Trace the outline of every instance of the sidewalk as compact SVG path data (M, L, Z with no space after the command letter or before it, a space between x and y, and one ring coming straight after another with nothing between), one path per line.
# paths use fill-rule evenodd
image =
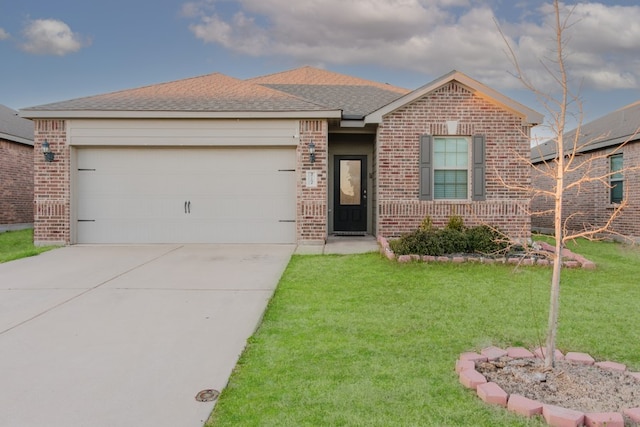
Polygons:
M325 244L309 245L298 245L294 253L301 255L356 254L371 252L377 252L379 248L375 237L370 235L365 236L329 236Z

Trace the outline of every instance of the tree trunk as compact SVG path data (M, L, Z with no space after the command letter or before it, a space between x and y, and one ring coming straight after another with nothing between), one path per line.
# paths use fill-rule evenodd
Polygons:
M564 133L568 102L568 89L567 74L564 64L563 42L562 38L564 26L561 20L558 0L554 0L553 4L555 9L557 54L562 92L562 100L559 113L556 117L557 128L556 141L556 163L555 212L554 224L555 230L555 248L552 279L551 284L549 316L547 334L546 351L544 355L545 363L545 368L551 368L555 366L555 359L556 339L558 323L560 285L562 264L562 250L564 245L563 226L563 198L565 187L564 181L565 165Z
M553 259L553 271L551 285L549 312L546 347L544 354L545 368L550 368L555 367L555 359L556 339L558 322L559 304L560 283L562 263L562 229L561 224L562 206L562 197L556 199L555 240L556 238L555 251ZM559 179L560 183L563 180Z

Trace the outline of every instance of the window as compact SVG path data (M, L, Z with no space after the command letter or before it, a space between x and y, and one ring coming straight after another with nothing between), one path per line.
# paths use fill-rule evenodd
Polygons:
M468 163L469 141L465 138L435 137L433 143L434 194L434 199L466 199L468 196Z
M624 195L623 187L623 176L622 172L623 166L623 154L616 154L609 157L610 177L610 203L621 203L623 199Z
M422 135L420 142L420 200L447 199L451 200L460 199L468 199L470 193L473 201L485 200L485 138L481 135L477 135L472 138L464 137L434 137L430 135ZM471 168L469 162L471 156Z

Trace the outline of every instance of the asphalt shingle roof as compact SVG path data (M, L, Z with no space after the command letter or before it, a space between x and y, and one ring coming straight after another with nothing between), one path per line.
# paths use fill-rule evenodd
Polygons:
M640 128L640 100L593 121L585 124L579 129L580 133L578 141L579 151L585 152L617 145L629 140L639 140L640 136L639 132ZM552 159L556 156L556 144L555 140L551 140L532 148L531 153L531 158L533 162ZM564 134L563 138L565 150L572 149L575 136L578 128Z
M410 90L383 83L368 80L312 67L307 66L296 69L254 78L247 81L275 89L318 103L343 110L343 118L359 118L384 106L410 92Z
M293 70L245 80L238 79L217 73L198 77L99 95L80 98L22 109L27 114L32 111L157 111L218 112L271 112L343 110L343 118L359 118L384 106L410 91L406 89L310 67L303 67Z
M54 111L64 110L77 111L88 110L111 111L316 111L325 110L326 107L297 97L262 86L220 74L216 73L209 75L99 95L92 96L27 108L23 110Z
M368 86L399 93L403 95L410 92L410 90L383 83L373 81L307 66L296 69L254 78L246 80L253 83L269 85L278 84L303 85L356 86Z
M34 123L30 120L24 119L18 116L18 112L10 108L0 104L0 138L11 140L22 143L28 143L33 146L34 132Z
M302 98L314 102L343 110L343 118L361 118L369 113L378 109L399 98L402 94L370 86L338 85L271 84L265 84L264 86Z

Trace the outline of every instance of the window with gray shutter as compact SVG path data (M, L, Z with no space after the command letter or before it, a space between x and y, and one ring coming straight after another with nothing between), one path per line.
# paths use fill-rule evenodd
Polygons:
M469 138L463 137L434 137L430 135L422 135L420 141L420 200L446 199L468 199L470 190L472 201L485 200L485 138L481 135L474 136L469 145ZM471 149L471 189L468 181L469 173L469 149Z
M431 164L432 160L432 145L433 137L430 135L422 135L420 139L420 200L433 200L431 178L432 172L431 173L432 166Z
M484 135L474 135L472 143L472 200L477 201L481 201L486 199L485 180L485 139Z

